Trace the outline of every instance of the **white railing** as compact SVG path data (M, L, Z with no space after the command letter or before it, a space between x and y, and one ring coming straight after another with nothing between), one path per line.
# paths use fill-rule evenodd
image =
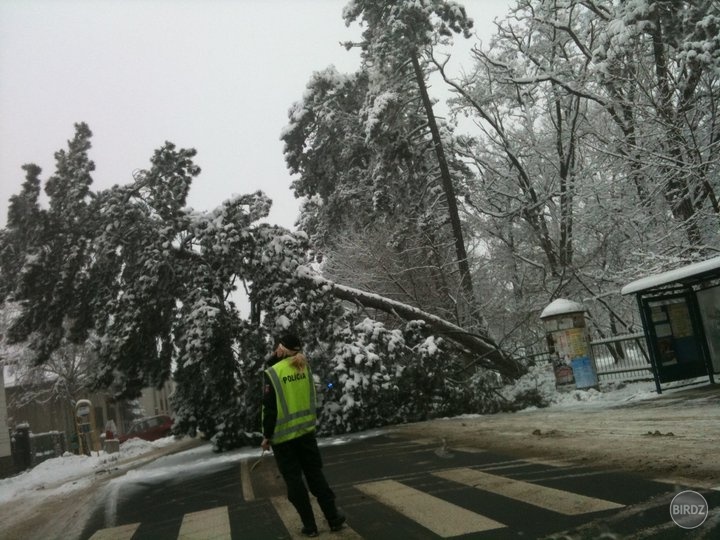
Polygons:
M612 380L629 380L648 379L652 378L652 371L644 334L639 333L618 336L592 341L590 345L597 369L599 380L603 381Z

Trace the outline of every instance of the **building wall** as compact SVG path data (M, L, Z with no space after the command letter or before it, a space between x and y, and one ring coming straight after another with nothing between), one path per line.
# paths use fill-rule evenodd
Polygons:
M75 432L75 423L74 410L70 403L63 400L52 400L45 402L32 402L22 406L16 405L23 392L23 387L15 386L6 388L0 384L7 397L7 424L12 428L26 422L33 433L43 433L53 431L63 431L69 439ZM92 401L96 428L98 435L105 433L106 422L111 419L115 422L118 433L125 433L134 418L123 404L110 399L104 394L96 393L82 398ZM145 388L137 401L142 409L141 416L153 416L157 414L172 414L169 401L169 397L174 389L174 383L168 382L161 389Z
M160 414L165 414L172 415L172 412L169 400L170 395L174 392L174 382L168 381L159 389L151 387L143 389L142 394L137 400L144 411L144 416L154 416Z

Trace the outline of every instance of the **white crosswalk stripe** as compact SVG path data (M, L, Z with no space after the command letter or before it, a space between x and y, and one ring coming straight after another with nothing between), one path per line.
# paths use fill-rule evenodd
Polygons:
M140 523L134 523L111 528L103 529L96 532L91 536L90 540L130 540L140 525Z
M359 490L418 523L443 538L491 530L506 527L503 524L481 515L400 483L393 480L378 481L354 486Z
M301 535L302 523L298 513L286 497L272 497L271 501L277 513L291 537L291 538L306 538ZM316 519L318 529L321 534L325 531L329 531L329 528L324 521L323 514L315 498L311 497L311 501ZM333 540L353 539L352 540L363 538L348 526L346 524L341 530L333 533Z
M231 540L230 524L227 505L207 510L186 514L183 519L181 527L178 536L178 540Z
M624 505L602 499L584 496L579 494L500 476L494 475L468 468L461 468L431 473L436 476L482 490L491 492L526 503L566 515L576 515L612 509L622 508Z

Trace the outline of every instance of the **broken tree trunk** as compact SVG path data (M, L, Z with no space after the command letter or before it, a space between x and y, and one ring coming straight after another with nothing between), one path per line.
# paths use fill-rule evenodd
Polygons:
M516 379L525 373L525 368L513 359L502 352L497 345L491 338L469 332L461 327L439 317L407 304L400 302L375 294L335 283L320 276L307 267L302 266L297 270L300 277L313 280L315 284L328 286L333 295L337 298L367 307L380 310L406 320L423 320L433 332L443 336L461 346L473 355L480 366L497 372L504 377L511 379Z

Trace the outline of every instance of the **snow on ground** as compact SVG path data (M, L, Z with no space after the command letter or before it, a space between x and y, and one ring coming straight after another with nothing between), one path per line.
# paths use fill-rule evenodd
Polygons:
M212 470L221 468L229 463L238 463L245 460L272 459L267 455L263 455L260 448L245 447L226 452L218 453L213 452L211 444L206 444L176 454L164 456L146 465L140 469L131 470L124 476L112 479L111 484L118 484L140 482L146 484L155 480L160 481L172 476L185 475L206 474ZM380 434L380 430L370 431L320 439L319 446L333 446L345 444L354 440L371 437Z
M657 394L654 381L646 380L631 382L612 381L600 383L598 389L591 388L579 390L570 385L566 388L556 388L553 369L550 362L536 364L511 387L505 388L501 393L507 400L511 401L520 394L536 389L552 409L567 407L601 408L608 407L613 407L631 402L650 400L658 398L662 395ZM708 383L708 377L701 377L696 379L663 384L663 393L665 394L684 389L693 384L704 384ZM536 407L527 407L524 411L536 410Z
M92 452L92 456L80 456L68 453L61 457L46 460L35 467L13 477L0 480L0 504L19 498L45 497L49 495L62 494L87 488L98 474L130 466L134 458L140 458L151 451L175 444L178 440L171 436L151 442L138 439L131 439L120 445L120 452L112 454ZM203 474L227 464L261 456L260 448L244 448L222 453L213 453L211 444L205 444L175 454L163 456L145 465L139 469L131 469L125 474L111 480L109 484L112 492L123 485L166 480L168 476ZM379 434L378 430L345 436L321 439L321 446L345 444L356 439L369 437Z
M65 493L84 488L91 482L96 474L100 473L119 466L123 461L144 455L158 448L162 448L175 443L173 436L150 442L139 439L131 439L120 445L120 452L112 454L108 454L103 451L93 452L91 456L77 455L67 452L63 456L46 460L35 467L10 478L0 479L0 504L19 497L31 496L35 494L46 496L51 491L55 493Z

